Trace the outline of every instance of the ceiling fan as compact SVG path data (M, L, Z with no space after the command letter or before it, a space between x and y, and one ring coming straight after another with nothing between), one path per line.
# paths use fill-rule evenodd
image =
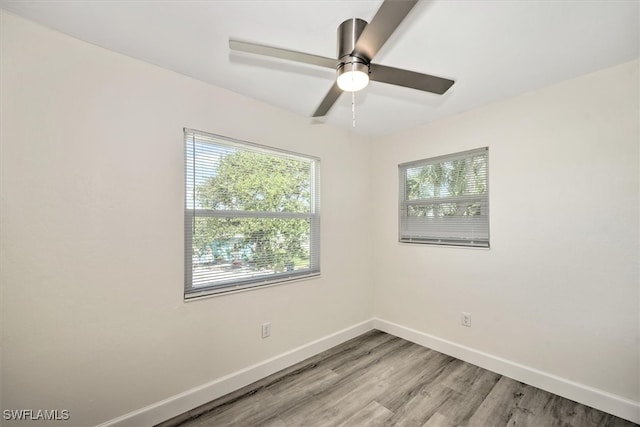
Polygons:
M228 44L232 50L279 58L329 68L336 69L337 73L336 81L313 114L313 117L325 116L343 91L353 92L363 89L371 80L406 87L439 94L443 94L454 84L453 80L372 63L371 60L419 0L385 0L370 23L358 18L347 19L338 28L338 54L336 59L285 49L254 43L230 39Z

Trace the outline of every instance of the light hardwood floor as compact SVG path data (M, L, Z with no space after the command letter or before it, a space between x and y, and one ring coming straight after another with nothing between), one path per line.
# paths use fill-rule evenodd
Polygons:
M159 426L205 427L212 426L393 426L438 427L467 426L495 427L502 426L524 426L627 427L635 424L478 367L379 331L372 331L166 422Z

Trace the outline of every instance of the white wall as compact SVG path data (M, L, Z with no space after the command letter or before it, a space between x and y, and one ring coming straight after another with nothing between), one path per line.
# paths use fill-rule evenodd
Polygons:
M385 138L374 143L372 183L377 190L374 267L374 315L385 320L599 390L630 401L640 402L639 337L639 143L639 70L635 61ZM489 146L491 249L471 249L398 244L397 164L404 162L485 146ZM460 314L464 311L472 313L472 328L460 326Z
M1 12L0 115L1 278L2 408L70 409L73 425L94 425L161 401L364 321L373 316L639 403L639 195L638 62L623 65L379 140L365 140L211 86L102 49ZM183 218L183 126L319 156L322 160L322 278L188 303L182 301ZM397 163L489 145L490 151L491 250L400 245L397 241ZM260 340L260 324L269 319L274 325L271 339ZM473 328L459 326L460 311L472 312ZM376 205L371 220L359 216L374 198Z
M363 240L372 226L358 215L369 196L367 142L326 126L310 125L308 120L142 62L85 43L1 12L1 98L2 294L2 409L69 409L72 421L64 425L87 426L103 422L165 399L368 319L371 305L368 244ZM322 181L322 278L188 303L183 303L183 126L321 157ZM260 339L260 323L272 321L272 338ZM349 181L349 191L335 191Z

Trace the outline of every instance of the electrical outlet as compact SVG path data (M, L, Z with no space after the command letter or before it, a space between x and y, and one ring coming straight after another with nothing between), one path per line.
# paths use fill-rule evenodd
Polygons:
M471 314L466 312L462 312L461 315L461 323L462 325L467 327L471 327Z
M271 331L271 323L269 322L267 322L262 324L262 339L270 337Z

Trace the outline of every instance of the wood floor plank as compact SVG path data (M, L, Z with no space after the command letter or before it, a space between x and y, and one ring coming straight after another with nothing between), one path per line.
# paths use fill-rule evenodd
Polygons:
M417 358L414 363L408 363L405 365L406 369L406 374L395 382L397 385L390 393L380 398L379 402L386 407L395 412L406 403L426 385L433 384L436 379L455 359L438 352L425 348L421 358Z
M439 413L435 413L422 427L455 427L455 425L445 416Z
M379 350L383 348L387 345L402 345L402 340L376 330L373 330L310 358L274 375L270 377L264 382L270 391L277 394L279 390L287 388L301 375L305 375L313 368L331 369L359 361L371 354L371 349L376 348Z
M456 361L460 363L451 363L449 369L442 372L437 381L423 386L419 393L404 406L397 411L393 420L395 424L411 426L422 425L430 420L437 413L447 419L450 424L457 425L466 425L499 379L499 375L482 369L478 371L470 369L470 365L460 361ZM472 382L462 376L461 375L473 373ZM467 389L461 388L464 383L468 384Z
M266 390L260 390L249 399L241 399L230 404L218 407L210 411L207 418L201 417L184 424L185 427L204 427L213 425L220 426L247 425L256 425L268 421L271 417L266 416L266 411L275 406L276 402L272 394Z
M286 423L282 420L280 418L276 417L260 423L255 426L258 427L288 427ZM209 426L211 425L210 423Z
M315 422L324 425L336 425L355 413L371 401L385 394L389 386L389 378L406 357L410 357L413 352L420 351L407 341L402 340L391 347L383 344L379 346L380 352L365 356L362 360L352 365L349 371L341 370L340 380L330 389L321 395L316 395L312 401L306 402L304 406L299 404L289 408L279 415L286 421L290 421L292 425L311 425Z
M454 425L467 426L471 417L478 409L499 380L501 375L476 367L474 369L465 371L470 376L457 378L455 385L460 388L453 388L458 392L447 402L437 411L449 418ZM468 385L466 389L461 389L464 384ZM470 365L465 363L466 366Z
M357 363L350 363L351 369L346 371L342 369L342 375L337 374L337 379L324 389L308 394L298 394L296 398L291 400L281 399L287 403L281 405L279 416L295 425L304 425L309 422L338 422L341 418L345 418L361 409L363 400L367 403L375 398L388 384L381 379L385 377L385 371L394 369L392 363L381 363L381 360L401 362L411 344L403 340L395 340L381 343L374 353L367 352L361 356ZM281 390L277 393L273 390L277 397L290 396L290 392ZM342 411L336 411L336 405L338 401ZM355 401L357 405L351 405Z
M432 384L428 387L422 387L402 406L396 411L390 421L390 425L401 426L419 426L424 424L431 418L449 401L454 398L457 392L445 386L437 384Z
M339 425L341 427L378 427L378 426L382 427L388 425L388 420L393 414L391 411L378 403L373 401L359 411L354 414Z
M525 385L512 379L502 376L469 420L469 426L478 427L508 425L511 418L516 407L522 398Z
M292 401L310 399L315 395L320 394L333 387L340 381L340 376L332 370L316 367L317 368L307 370L297 375L294 381L287 382L286 386L277 383L277 387L266 387L270 392L282 401Z
M163 427L186 426L191 427L246 426L278 427L353 426L463 427L499 427L503 426L532 427L639 427L632 423L505 377L443 354L378 331L371 331L268 377L158 425Z

